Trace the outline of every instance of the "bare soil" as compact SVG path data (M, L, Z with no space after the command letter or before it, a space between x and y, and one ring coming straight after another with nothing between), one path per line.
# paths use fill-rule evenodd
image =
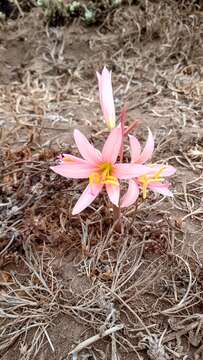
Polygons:
M2 360L127 359L150 359L163 360L172 359L203 359L202 325L203 293L203 238L202 234L203 206L203 57L203 12L197 2L147 1L142 3L121 5L98 26L85 27L79 20L61 27L47 27L42 11L34 8L15 19L9 18L1 24L0 43L0 221L0 355ZM71 209L86 184L66 179L51 173L50 166L61 152L77 153L72 136L74 128L80 128L99 149L108 132L103 129L95 72L105 65L112 69L116 107L118 115L124 103L128 104L128 124L135 119L138 123L135 133L144 144L148 126L156 136L156 150L153 161L165 160L178 169L173 179L174 199L164 199L151 194L147 201L139 200L138 205L123 211L124 234L117 233L113 226L112 211L104 194L79 216L71 216ZM86 347L80 352L69 354L78 344L99 333L102 338ZM118 326L118 330L106 337L104 332Z

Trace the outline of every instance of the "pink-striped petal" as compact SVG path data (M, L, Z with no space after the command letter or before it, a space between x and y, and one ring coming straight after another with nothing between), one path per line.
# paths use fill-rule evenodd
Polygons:
M94 172L96 169L92 166L88 164L71 164L73 163L67 164L64 163L59 165L53 166L51 168L54 172L67 178L77 178L79 179L88 178L92 172Z
M94 185L94 191L93 193L90 185L88 185L76 203L72 211L73 216L74 215L78 214L90 205L95 199L98 195L99 193L102 189L102 185L97 185L97 189Z
M129 179L129 184L127 192L124 195L121 200L121 207L127 207L132 205L137 199L139 195L139 187L136 182L132 179L130 181Z
M131 158L131 162L138 162L140 157L141 152L141 148L140 144L138 140L135 136L129 135L130 145Z
M116 127L118 128L114 128L109 135L104 145L102 152L102 158L103 162L106 162L114 164L115 163L117 158L120 151L122 140L122 131L121 127Z
M98 150L95 149L93 145L91 145L87 139L78 129L74 130L74 137L75 141L80 153L83 157L86 160L90 163L95 164L101 161L101 155Z
M154 149L154 139L150 129L148 129L148 137L144 148L141 154L139 159L139 163L144 163L149 160L152 156Z
M118 206L119 202L120 192L120 186L118 185L106 184L106 190L108 194L110 200L114 205Z
M120 179L130 179L132 178L141 176L149 173L149 167L139 164L118 164L118 163L114 165L114 168L113 175Z
M173 197L173 193L169 190L169 184L157 183L153 183L155 184L150 184L149 183L148 188L151 190L155 192L157 192L165 196L168 196Z

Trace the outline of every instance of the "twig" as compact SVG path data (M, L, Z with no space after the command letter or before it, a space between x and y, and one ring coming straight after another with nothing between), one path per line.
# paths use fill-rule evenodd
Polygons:
M135 104L131 104L133 105L129 106L129 110L134 110L134 109L143 105L154 98L155 97L159 95L162 91L162 90L160 87L156 93L149 96L143 99L137 103Z
M163 314L170 314L174 312L176 312L184 306L187 298L191 289L192 285L192 274L189 266L187 262L180 256L176 254L171 253L168 255L172 255L175 256L184 262L185 265L188 270L189 276L189 283L186 291L185 294L178 304L172 307L161 312Z
M166 336L163 340L163 343L167 343L173 340L186 334L190 331L194 329L199 325L199 321L196 321L188 325L185 325L184 328L179 331L175 331Z
M141 325L142 325L146 332L150 337L151 334L149 329L148 331L148 329L142 320L134 310L114 291L111 291L113 290L107 288L105 284L102 284L103 287L107 289L108 289L108 291L114 295L127 309L131 312L131 315L132 313Z
M0 253L0 256L2 256L8 249L13 242L13 241L15 237L15 236L14 234L8 243L5 247Z
M111 328L106 330L102 333L100 333L89 338L84 341L75 347L69 354L70 355L72 354L74 357L74 354L79 352L85 348L89 346L99 340L114 333L115 332L120 330L123 329L124 325L122 323Z
M19 0L14 0L14 3L18 9L19 12L22 17L24 17L24 14L18 1Z

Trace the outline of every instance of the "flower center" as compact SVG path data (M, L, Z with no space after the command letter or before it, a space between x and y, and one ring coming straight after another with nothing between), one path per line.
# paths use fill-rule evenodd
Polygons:
M89 177L89 181L90 185L97 185L106 184L117 185L118 187L119 183L117 177L113 176L113 167L111 163L102 163L99 167L98 171L92 172Z
M161 174L165 168L164 165L158 172L153 175L143 175L138 178L138 181L142 188L143 194L143 196L144 200L147 196L147 189L149 184L159 182L163 182L165 178L161 177Z

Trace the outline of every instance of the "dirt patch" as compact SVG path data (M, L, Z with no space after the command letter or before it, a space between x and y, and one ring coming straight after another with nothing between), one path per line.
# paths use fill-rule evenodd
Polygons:
M202 114L202 13L196 4L150 1L145 4L125 5L115 10L102 26L87 28L76 23L60 28L47 27L42 12L34 8L23 17L4 23L0 37L0 69L1 179L0 189L1 223L0 248L1 261L0 294L1 315L0 334L0 351L2 360L19 359L75 359L69 353L80 343L98 334L104 337L83 349L77 359L176 359L202 359L202 263L203 259L202 234L203 195L202 190L203 151ZM156 150L153 161L164 159L177 168L177 174L173 177L174 199L163 199L151 194L146 203L139 199L137 208L132 207L123 211L124 234L118 234L112 226L112 211L107 202L104 194L94 202L92 206L79 216L72 217L71 209L85 186L82 181L78 182L61 178L52 173L49 168L61 151L77 154L72 135L74 127L80 128L99 149L106 135L99 106L95 72L105 64L112 68L116 108L118 114L124 103L128 103L128 114L127 125L136 118L139 123L136 133L141 141L145 141L148 126L152 129L156 139ZM106 332L118 326L118 330L105 337Z

